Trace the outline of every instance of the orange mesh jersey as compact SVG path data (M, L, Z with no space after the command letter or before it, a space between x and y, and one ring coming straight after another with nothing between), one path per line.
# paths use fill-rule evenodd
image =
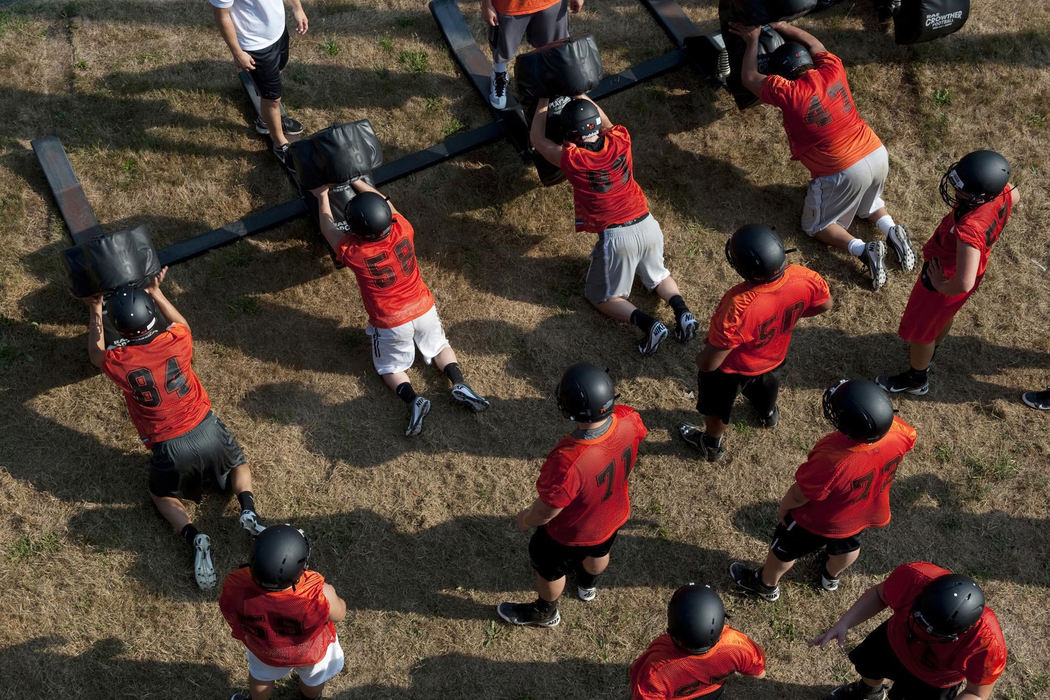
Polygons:
M977 622L953 641L946 641L930 637L920 628L913 623L911 613L914 602L929 583L941 576L952 572L928 562L913 562L898 566L882 585L882 597L893 611L887 630L888 641L899 660L916 677L928 684L944 689L966 681L978 685L992 684L1004 671L1007 659L1007 649L997 617L991 609L986 607Z
M1012 211L1013 202L1011 189L1008 185L995 199L973 209L956 219L956 212L952 211L943 218L932 237L927 241L923 248L923 260L937 259L940 263L945 277L950 278L955 274L957 245L960 241L977 249L981 253L977 276L978 281L982 278L985 272L992 247L997 241Z
M711 319L706 342L715 348L732 350L720 367L722 372L753 376L759 375L778 367L785 359L794 326L807 311L826 302L830 297L828 285L816 272L798 265L788 265L781 276L772 282L760 285L744 282L733 287L724 295Z
M815 69L806 72L794 81L775 75L770 75L764 80L760 96L763 101L779 108L782 112L783 124L788 137L792 158L806 166L814 178L842 172L882 146L882 142L857 112L841 60L829 52L821 52L813 57Z
M601 150L592 151L570 142L563 143L561 167L573 187L575 210L576 230L600 233L611 225L631 221L645 215L648 211L647 201L640 187L633 177L633 160L630 135L625 127L617 125L602 132L605 138Z
M916 432L909 424L895 416L889 432L875 443L860 443L837 431L821 439L809 453L807 461L796 470L795 479L803 495L811 501L792 510L790 515L804 529L819 536L838 539L853 536L868 527L882 527L890 521L889 490L897 468L905 455L915 444Z
M492 5L498 14L505 15L519 15L532 14L547 9L560 2L562 0L492 0Z
M664 634L654 640L642 655L637 658L630 668L631 700L662 700L700 698L717 691L732 673L738 672L753 676L761 674L765 667L765 651L745 635L726 624L715 647L703 654L693 655L676 646L669 634Z
M149 449L155 444L187 433L203 420L211 408L210 399L191 366L193 352L191 332L185 325L174 323L147 343L138 344L121 342L106 349L103 356L101 370L122 389L129 414L142 440Z
M564 509L545 526L549 535L560 544L571 546L591 546L607 541L626 521L631 513L627 481L637 457L638 446L648 433L637 411L627 406L614 406L612 424L604 434L594 439L581 439L568 435L562 439L547 457L536 484L540 499L549 506Z
M392 221L390 233L380 241L369 242L358 239L351 235L345 236L336 247L336 257L355 274L370 324L377 328L392 328L416 319L428 311L434 304L434 298L421 277L414 250L414 229L408 221L396 213Z
M335 625L329 620L330 608L323 591L325 580L321 574L307 569L293 589L271 592L260 587L253 581L248 565L231 571L224 582L219 603L221 611L231 628L233 637L243 642L248 649L266 664L282 668L311 665L321 660L336 637Z

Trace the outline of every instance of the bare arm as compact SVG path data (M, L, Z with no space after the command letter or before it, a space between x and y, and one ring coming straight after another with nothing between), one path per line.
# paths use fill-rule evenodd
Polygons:
M88 352L90 362L95 366L101 368L105 350L102 310L102 293L85 300L89 307L88 338Z
M160 311L167 319L171 323L178 323L185 326L189 331L189 325L187 320L181 315L170 301L166 297L159 286L166 276L168 268L164 267L154 279L153 283L146 290L153 298L155 303Z
M492 5L491 0L481 0L481 10L482 16L488 26L495 27L499 25L498 14Z
M388 197L374 187L370 185L362 179L358 179L350 183L355 191L359 193L364 192L372 192L379 195L385 199L391 210L391 213L395 215L400 213L399 212Z
M539 98L530 130L530 141L534 149L549 162L560 167L563 148L561 144L557 144L546 137L546 129L549 100L545 98Z
M869 619L888 607L882 596L882 584L880 583L868 589L840 618L831 628L821 635L808 641L809 646L819 645L822 649L831 641L837 639L840 648L844 646L848 630Z
M993 683L985 685L978 685L968 682L961 694L957 696L957 700L988 700L990 699L995 683L993 680Z
M333 622L340 622L346 617L347 607L345 601L337 594L333 586L327 583L323 584L323 592L330 606L329 620Z
M235 28L232 21L230 8L219 8L212 6L213 17L221 35L228 47L238 68L245 70L252 70L255 66L254 59L246 52L241 49L237 41Z
M816 37L802 29L786 22L775 22L770 24L770 28L777 32L783 37L785 41L793 41L803 44L812 55L828 51L826 48Z
M555 508L548 505L537 497L531 505L519 512L516 516L516 522L519 530L524 532L534 527L548 523L562 511L562 508Z
M709 372L717 370L732 351L732 349L723 349L715 347L705 343L701 351L697 354L695 362L700 371L705 372Z
M792 484L781 500L778 511L778 518L781 523L785 523L785 516L792 510L801 506L811 500L803 495L797 482Z
M928 279L935 289L943 295L954 295L963 294L971 291L976 283L977 272L980 264L980 251L973 247L960 241L957 246L955 274L950 278L945 277L939 261L935 258L930 260L928 270Z
M334 220L328 195L328 185L323 185L310 191L315 197L318 203L318 220L322 234L332 249L336 250L340 241L344 238L345 234L337 228Z
M802 314L803 317L812 317L823 313L834 307L833 298L829 297L829 299L823 303L819 305L811 307Z
M744 87L757 96L761 95L762 87L767 76L758 71L757 63L758 41L761 30L761 26L752 26L731 22L729 26L731 32L745 40L746 48L742 58L741 73L741 82Z
M307 34L308 28L308 19L302 7L300 0L287 0L291 6L293 11L293 16L296 22L296 32L301 35Z

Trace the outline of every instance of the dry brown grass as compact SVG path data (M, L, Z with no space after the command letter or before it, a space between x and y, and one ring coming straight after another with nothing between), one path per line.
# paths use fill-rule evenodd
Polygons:
M470 381L493 400L492 411L475 417L451 405L442 379L422 367L412 374L436 404L419 440L403 439L404 410L372 374L355 283L348 272L334 271L320 238L302 220L180 266L169 275L171 296L195 328L197 371L253 465L261 513L304 526L318 544L313 562L348 600L352 612L339 627L348 667L330 686L336 697L621 698L628 664L660 630L668 593L689 579L727 587L727 561L762 556L778 499L807 448L828 429L818 412L820 391L837 376L867 377L903 364L904 347L894 334L912 279L897 272L879 295L866 290L856 262L807 242L796 230L805 171L792 162L774 110L735 111L729 98L681 71L606 101L606 110L634 133L637 175L666 231L668 261L696 313L705 319L733 277L721 256L724 234L749 219L775 224L832 286L837 309L801 325L789 358L781 425L772 433L755 429L744 406L729 435L730 459L716 467L698 462L669 430L692 415L693 351L671 343L647 361L632 351L633 331L602 319L580 297L590 238L570 232L571 198L565 185L545 191L506 145L496 145L392 185L388 192L417 227L419 260ZM225 697L246 675L241 647L229 637L212 592L200 593L191 580L187 550L152 512L145 493L146 461L116 390L89 366L84 350L84 311L65 294L58 254L69 243L28 142L52 131L61 137L98 217L110 229L144 222L160 246L289 198L293 192L247 124L243 96L204 1L76 0L9 4L0 13L0 246L0 489L5 527L0 535L0 697ZM893 166L887 196L893 214L923 242L943 213L935 186L947 162L976 147L995 147L1009 157L1024 197L996 250L982 290L959 317L957 332L939 354L929 397L898 402L920 437L894 485L894 523L867 536L863 557L834 597L808 588L809 562L788 576L782 601L766 606L724 595L735 623L769 651L769 682L732 681L735 698L811 698L852 673L842 652L809 650L802 641L828 625L858 594L904 560L926 558L979 577L1003 625L1011 657L997 697L1034 698L1048 695L1048 418L1018 404L1018 392L1047 385L1048 252L1045 154L1050 150L1050 9L1029 2L1022 21L996 3L976 2L966 30L944 41L908 49L863 28L871 19L867 4L804 21L847 63L859 108L887 144ZM651 431L633 482L635 509L595 603L563 602L564 623L553 631L511 629L493 620L497 601L531 595L525 537L514 532L509 514L529 501L541 457L566 428L549 393L563 366L582 357L611 368L624 401L639 408ZM294 41L285 100L310 129L368 116L392 158L433 144L458 126L481 126L490 115L457 71L422 1L307 3L312 33ZM638 4L617 0L590 4L572 26L597 34L610 73L666 50L670 44ZM212 537L223 574L248 556L232 503L211 496L197 518ZM706 30L714 27L715 3L686 1L686 11ZM410 73L405 52L426 52L425 72Z

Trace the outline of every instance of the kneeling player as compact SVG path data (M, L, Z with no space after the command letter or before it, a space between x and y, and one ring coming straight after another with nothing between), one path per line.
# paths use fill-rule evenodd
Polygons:
M1017 189L1009 184L1010 168L1004 157L992 151L984 150L970 153L949 167L940 184L940 196L953 210L943 218L933 235L923 247L924 265L912 291L898 329L899 336L909 343L909 369L895 375L879 375L875 381L887 391L924 395L929 391L928 370L937 347L948 335L955 315L978 288L986 270L992 247L999 238L1019 197Z
M898 566L885 581L872 587L825 633L809 642L822 648L834 639L843 647L849 630L890 607L893 614L848 655L862 679L837 687L824 700L885 700L887 695L884 683L888 678L894 682L888 693L890 700L989 700L996 681L1006 667L1007 651L997 616L985 604L984 594L973 580L927 562L914 562Z
M778 513L779 521L764 565L755 571L736 561L730 565L730 575L736 585L748 593L773 602L780 596L779 580L801 556L824 549L825 553L818 582L823 591L837 590L840 574L858 558L860 551L859 535L865 528L885 526L890 521L889 487L904 456L914 446L916 434L913 428L894 414L894 409L886 393L870 381L842 381L824 391L823 414L838 430L818 441L796 473L795 481L781 500Z
M668 622L667 633L655 639L630 667L631 700L667 700L700 698L716 700L723 695L724 683L732 673L738 672L759 678L765 678L765 654L761 647L744 634L725 624L725 609L717 593L708 586L700 586L691 583L678 589L669 602L667 616Z
M578 362L565 372L556 390L557 403L564 417L576 421L576 429L560 441L543 464L536 486L539 495L532 504L517 514L516 521L521 532L537 527L529 545L529 554L534 571L538 599L531 603L500 602L496 613L511 624L552 627L561 622L557 602L564 589L566 573L575 573L578 598L590 602L596 595L596 579L608 565L612 546L618 531L631 514L627 480L637 459L638 446L648 433L636 410L626 406L614 406L616 396L609 374L592 365Z
M344 658L334 624L346 616L346 604L321 574L307 569L311 545L302 531L288 524L269 527L254 542L251 563L234 570L225 579L219 603L222 614L231 628L233 637L244 643L249 669L250 691L235 693L230 700L267 700L273 691L275 681L286 676L294 670L298 676L300 694L306 698L321 698L325 683L343 669Z
M200 501L205 483L234 492L241 508L240 524L255 536L264 529L256 515L249 468L240 447L219 418L212 413L210 399L191 366L193 351L191 332L187 322L159 288L168 268L162 269L147 290L130 287L117 288L107 300L107 314L123 339L106 348L103 330L103 295L90 298L88 358L122 389L129 414L146 448L152 450L148 492L159 512L195 549L194 568L195 581L204 590L216 584L210 537L195 527L180 499ZM167 328L158 328L161 314L171 322Z
M728 262L745 281L733 287L724 295L712 317L704 346L695 359L699 370L697 410L706 418L704 428L687 423L679 425L679 431L685 441L699 450L708 461L718 461L724 454L722 442L737 394L742 392L758 411L762 426L773 428L779 420L779 409L776 402L779 388L779 369L786 357L793 329L800 318L820 314L831 308L832 302L827 284L817 273L802 266L786 264L786 252L778 235L769 227L751 224L740 228L727 241L725 252Z
M560 167L573 187L576 231L596 232L599 238L590 255L591 260L585 283L585 297L602 313L621 322L630 322L646 334L636 347L644 356L654 353L668 334L666 326L634 306L628 299L636 274L648 290L653 291L671 306L676 317L675 338L684 343L695 335L697 323L664 263L662 229L650 213L645 196L633 176L633 161L630 136L624 125L611 126L608 117L596 103L581 95L567 104L559 115L567 138L560 145L546 137L548 99L540 99L531 129L531 144L549 162Z
M414 229L385 196L362 180L357 180L350 184L357 193L342 210L333 210L327 185L312 191L318 201L321 230L339 260L354 272L368 317L366 332L372 339L372 363L387 386L411 408L406 436L419 435L431 406L429 399L416 395L406 371L413 365L417 346L427 364L433 363L452 382L451 397L476 413L488 409L490 402L478 394L466 383L454 352L446 339L431 292L422 280L414 249Z

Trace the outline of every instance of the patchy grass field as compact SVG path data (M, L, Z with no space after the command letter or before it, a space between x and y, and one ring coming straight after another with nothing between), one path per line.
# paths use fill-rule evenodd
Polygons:
M1047 597L1050 573L1048 417L1021 406L1018 393L1050 384L1046 159L1050 143L1050 8L1029 2L1023 16L977 1L965 30L945 40L907 49L871 29L873 11L863 1L802 22L846 61L859 110L888 146L892 170L886 197L892 213L923 243L945 211L935 189L948 162L977 147L992 147L1008 156L1023 198L992 257L987 277L937 358L930 395L898 402L920 439L893 486L894 521L865 537L865 552L836 595L819 595L808 584L813 564L796 566L774 606L739 599L728 592L727 563L763 556L779 499L808 448L828 430L818 407L821 390L839 376L865 377L904 366L905 349L894 333L914 277L893 270L886 290L871 294L858 262L809 242L797 229L806 171L791 160L776 111L759 107L743 113L686 69L608 100L603 107L634 134L636 173L665 231L668 264L703 321L734 278L722 255L725 234L747 221L775 224L804 263L826 275L838 303L832 313L802 322L789 357L777 430L760 431L744 406L728 435L730 454L718 467L697 461L671 429L693 415L694 351L671 342L647 360L633 350L634 330L602 319L581 297L591 237L572 233L569 187L543 188L507 145L494 145L394 184L387 191L417 227L419 260L469 380L494 403L477 417L452 405L443 378L421 365L411 375L435 404L420 439L404 439L405 410L372 373L361 305L351 273L334 269L321 238L302 220L179 266L169 273L168 294L194 326L196 370L251 462L262 516L303 526L317 544L312 562L346 598L352 611L339 628L348 663L327 694L342 698L622 698L629 664L662 629L665 604L673 588L692 579L721 587L735 624L768 649L769 681L732 680L738 699L815 698L853 674L843 652L805 646L866 588L904 560L927 559L978 577L1003 625L1011 657L996 697L1039 698L1050 694ZM0 3L0 509L0 697L223 698L246 680L243 650L228 634L213 593L195 588L187 548L154 513L146 493L146 460L117 391L86 361L85 310L66 294L59 254L69 241L29 144L40 135L59 134L97 216L107 230L145 223L159 247L288 199L294 194L250 124L235 70L204 1L75 0ZM569 427L556 410L550 392L563 367L582 358L611 369L623 401L639 409L651 431L633 479L634 510L594 604L564 600L562 625L552 630L511 629L495 620L495 603L532 596L525 538L509 515L529 501L542 456ZM311 129L368 117L392 160L491 118L458 72L424 3L406 0L306 2L311 33L294 39L284 87L289 110ZM664 34L633 0L592 0L571 25L597 35L609 73L669 50ZM235 502L211 495L195 514L212 538L221 575L246 560L249 542L236 523ZM685 9L705 31L715 28L714 0L684 0ZM463 5L478 38L484 31L471 3ZM638 293L644 307L669 320L669 311Z

